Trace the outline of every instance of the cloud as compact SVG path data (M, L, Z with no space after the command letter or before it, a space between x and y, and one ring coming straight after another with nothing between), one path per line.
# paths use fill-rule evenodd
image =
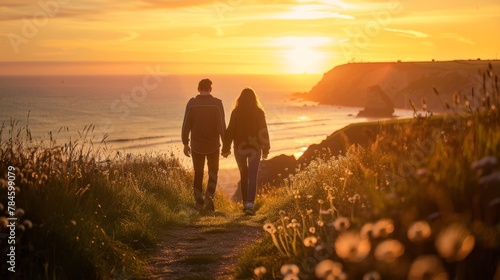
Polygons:
M463 43L471 45L472 45L476 44L471 40L464 37L456 33L442 33L441 36L443 38L450 39Z
M410 37L423 38L428 38L429 36L428 34L421 32L412 30L400 29L388 28L384 28L384 30L400 34L402 36Z

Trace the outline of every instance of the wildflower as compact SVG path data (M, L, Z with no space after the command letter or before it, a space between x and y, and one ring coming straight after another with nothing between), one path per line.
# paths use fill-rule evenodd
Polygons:
M439 254L449 262L460 261L466 258L471 252L475 245L475 238L465 226L461 224L456 223L450 225L441 231L436 238L435 245Z
M424 255L418 257L412 264L408 276L408 280L419 280L428 279L445 280L450 279L441 261L437 256L431 255Z
M311 227L310 226L309 231L311 234L315 234L316 230L316 228L315 227Z
M317 264L315 268L315 276L320 279L333 279L336 277L340 276L342 273L342 268L343 268L341 263L333 261L329 259L326 259Z
M286 264L282 266L281 267L280 271L283 277L284 276L291 274L294 275L297 275L299 272L300 271L298 266L294 264Z
M378 221L373 225L372 234L374 238L385 238L389 236L394 230L394 225L392 220L390 219L382 219Z
M429 224L425 221L419 221L414 223L413 223L408 229L407 235L409 240L415 242L419 242L424 240L431 236L431 229Z
M9 223L6 217L2 216L0 218L0 229L2 229L7 228L7 227Z
M287 213L283 210L280 210L279 213L280 216L283 216Z
M305 238L303 242L306 247L314 247L316 245L318 241L317 237L313 236L308 236L310 237Z
M493 183L500 184L500 172L495 172L480 178L478 182L480 186L481 185Z
M318 203L321 205L322 204L324 204L324 200L320 199L318 199Z
M361 237L359 233L347 232L339 236L335 241L335 250L337 254L340 258L345 259L351 262L358 262L362 260L370 253L371 247L369 240Z
M267 232L271 234L272 234L276 233L276 229L274 225L271 223L266 223L265 225L264 223L263 229Z
M380 280L382 279L380 274L377 271L367 272L363 277L363 280Z
M32 222L29 220L25 220L24 219L23 224L26 228L31 229L33 226Z
M324 226L324 222L322 220L318 220L320 221L317 221L317 223L319 227L323 227Z
M382 242L376 247L374 254L376 259L380 261L383 261L389 263L393 262L404 253L404 245L399 241L394 239L390 239Z
M334 226L337 231L343 231L349 228L350 227L350 223L349 219L348 219L344 217L340 217L336 219L334 223Z
M311 215L313 212L313 210L311 209L309 209L305 212L309 215Z
M498 161L496 157L492 156L485 156L483 158L472 163L470 167L473 170L484 169L488 169L493 168L498 165Z
M20 232L24 232L26 228L22 223L21 225L19 225L17 226L17 230Z
M371 223L366 223L361 227L360 234L362 238L369 238L373 233L373 224Z
M17 217L21 217L24 216L25 212L22 208L18 208L15 212Z
M286 275L283 279L284 280L300 280L300 278L295 274L290 274Z
M264 266L260 266L254 269L254 273L258 278L259 276L259 278L265 274L266 274L267 270Z

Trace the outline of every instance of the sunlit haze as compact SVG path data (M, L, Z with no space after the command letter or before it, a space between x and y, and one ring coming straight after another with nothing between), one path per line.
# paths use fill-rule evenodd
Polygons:
M215 74L277 74L324 73L336 65L354 61L361 62L384 61L417 61L467 59L496 59L500 48L500 39L497 35L500 24L500 2L496 0L461 1L395 1L285 0L281 1L177 0L134 0L130 1L106 0L51 0L31 1L3 0L0 9L0 74L128 74L143 73L146 66L160 65L162 72L184 74L210 73Z

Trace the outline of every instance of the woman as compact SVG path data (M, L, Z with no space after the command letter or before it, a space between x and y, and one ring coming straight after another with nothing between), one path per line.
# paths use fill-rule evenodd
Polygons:
M237 99L233 110L231 114L230 121L224 137L222 152L222 156L227 157L230 153L230 146L234 140L234 154L239 169L241 180L241 191L245 215L255 215L254 205L257 189L257 175L260 162L260 158L266 159L269 153L270 145L269 136L265 117L265 113L254 90L250 88L245 88Z

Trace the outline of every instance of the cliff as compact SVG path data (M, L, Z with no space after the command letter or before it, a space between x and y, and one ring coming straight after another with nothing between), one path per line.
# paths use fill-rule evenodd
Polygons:
M370 88L377 85L390 99L396 108L402 108L411 109L409 99L419 108L423 97L425 98L429 109L434 112L440 112L445 111L445 102L452 100L453 94L457 93L470 95L472 87L478 92L482 86L482 75L488 68L490 62L494 69L500 68L500 61L486 61L476 60L474 61L415 62L358 63L340 65L325 73L321 81L311 89L309 93L302 95L305 99L318 102L322 104L359 107L364 107L367 102ZM435 95L434 88L438 91L439 95Z

